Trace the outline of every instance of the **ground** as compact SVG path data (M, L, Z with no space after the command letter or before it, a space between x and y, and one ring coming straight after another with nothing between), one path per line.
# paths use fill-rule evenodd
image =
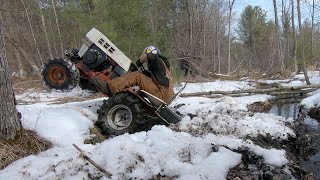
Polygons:
M248 110L248 105L258 102L265 102L275 97L267 95L256 95L241 97L232 97L224 96L220 98L191 97L187 98L178 97L169 105L181 115L182 121L177 124L168 126L156 125L150 131L111 137L100 143L92 144L83 143L93 137L90 131L94 126L97 116L96 110L101 106L102 101L106 97L99 97L88 91L75 89L70 92L45 91L37 92L31 89L21 94L17 95L18 109L22 114L22 123L24 128L36 131L38 135L52 142L53 147L36 155L31 155L16 161L4 169L0 171L0 179L110 179L85 160L79 156L79 152L72 146L73 142L86 152L88 156L103 168L112 174L111 179L234 179L273 178L284 179L297 178L292 163L292 157L285 144L298 137L293 128L296 120L290 117L285 117L270 113L258 112L252 112ZM182 93L219 90L236 90L257 88L257 84L247 79L239 81L217 81L202 83L188 83ZM300 103L307 108L316 106L320 96L320 92L314 92ZM277 83L283 85L300 85L304 84L300 75L286 81L272 81L260 80L266 83ZM319 72L310 72L311 82L320 84ZM175 86L175 91L178 92L185 84Z

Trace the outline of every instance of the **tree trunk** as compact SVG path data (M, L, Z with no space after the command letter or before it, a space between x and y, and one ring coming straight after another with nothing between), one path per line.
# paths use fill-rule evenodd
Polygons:
M51 50L49 39L47 30L47 26L46 25L44 16L42 8L40 6L39 10L40 9L41 18L43 29L45 34L46 42L48 47L48 51L51 59L53 56Z
M42 67L42 66L44 63L42 58L41 55L38 45L37 40L36 40L33 28L31 22L28 11L25 4L24 0L21 0L22 4L23 4L24 10L25 10L29 25L33 41L34 41L35 45L39 58L38 67Z
M302 44L301 52L302 54L302 67L304 74L307 85L310 85L309 77L308 77L306 69L305 56L304 52L305 48L304 36L303 29L301 22L301 17L300 4L300 0L297 0L297 6L298 16L298 20L300 35L301 40Z
M233 5L235 1L236 0L229 0L229 8L228 23L228 74L230 74L231 70L231 18Z
M0 138L11 139L12 139L16 136L17 132L21 130L21 125L19 115L17 110L15 106L15 99L13 91L10 77L10 73L8 69L8 65L5 52L5 48L3 28L4 28L2 22L1 13L0 15L0 95L1 99L0 104Z
M276 40L278 48L278 49L277 53L278 51L278 56L280 64L282 74L284 75L284 67L282 55L281 49L282 47L281 48L281 43L279 29L278 17L277 8L276 0L273 0L274 11L275 19L275 30L277 41Z
M292 20L292 25L293 39L294 43L293 41L293 52L294 68L295 72L297 73L298 69L297 56L296 57L297 51L297 43L295 23L294 8L294 0L291 0L292 8L292 12L291 14L292 18L291 22Z
M218 73L221 74L221 64L220 49L220 12L219 8L220 0L217 0L217 8L216 6L217 10L216 8L217 12L216 10L217 14L216 27L216 31L217 45L217 50L218 66Z
M58 17L56 11L54 0L51 0L52 5L54 13L55 19L56 24L58 32L60 42L61 54L63 57L64 55L64 49L62 41L61 34L60 30Z
M312 22L311 26L312 24L311 31L311 53L313 57L314 53L314 20L315 6L315 1L313 0L312 9L312 15L311 20L312 18Z

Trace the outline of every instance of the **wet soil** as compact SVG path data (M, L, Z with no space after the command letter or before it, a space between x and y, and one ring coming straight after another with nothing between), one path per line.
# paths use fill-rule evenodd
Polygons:
M251 110L256 110L263 113L263 109L270 113L273 113L288 118L292 118L295 120L292 124L288 124L294 131L297 137L290 137L286 140L273 139L270 135L264 136L259 136L256 138L246 137L261 147L268 148L285 149L287 153L287 158L289 162L285 167L274 167L263 163L262 157L258 156L246 149L232 150L242 154L242 163L229 171L227 178L228 179L300 179L307 180L320 179L320 125L318 121L309 117L306 112L296 104L284 104L273 105L271 109L266 108L260 108L266 106L262 103L258 104L255 104Z
M297 138L289 140L286 150L290 160L293 161L294 166L301 175L295 178L300 179L306 179L305 175L309 179L313 177L315 179L320 179L320 125L316 119L311 118L305 110L300 108L297 104L287 104L275 107L271 110L277 110L278 115L285 116L286 118L290 117L295 119L292 129L295 131L296 137ZM271 113L276 111L270 111Z

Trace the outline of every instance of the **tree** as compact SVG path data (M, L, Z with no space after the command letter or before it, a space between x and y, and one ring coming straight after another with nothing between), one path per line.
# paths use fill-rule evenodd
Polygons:
M243 54L243 59L247 67L248 71L252 71L253 69L260 74L264 71L269 71L269 73L273 73L266 68L267 66L271 70L276 70L277 65L274 63L273 50L273 46L272 39L274 31L274 24L272 21L266 22L266 13L261 7L257 6L253 7L251 6L247 6L241 15L238 26L237 32L241 41L243 42L243 48L238 53ZM257 71L260 70L260 72Z
M273 0L274 11L275 19L275 29L274 29L276 36L276 40L278 48L277 53L278 51L278 56L281 67L281 71L283 75L284 73L284 66L283 61L281 48L281 44L279 30L278 16L277 9L277 5L276 0Z
M291 0L292 14L291 12L292 20L291 18L293 37L293 54L294 66L294 70L297 74L298 69L297 56L297 41L295 25L294 7L294 0Z
M228 74L230 74L231 59L230 55L231 57L231 52L230 54L231 48L231 33L230 35L231 31L231 18L233 6L235 2L235 0L229 0L229 8L228 23Z
M307 85L308 85L312 84L310 83L309 78L307 74L306 67L305 59L305 55L304 50L305 52L305 47L304 36L303 29L301 21L301 17L300 4L301 3L300 0L297 0L297 6L298 16L298 20L300 35L302 46L301 50L302 56L302 67L304 74Z
M252 47L256 46L256 44L260 42L261 38L262 38L267 24L266 21L266 12L261 9L261 8L257 6L253 7L249 5L249 6L246 7L244 11L241 15L239 22L238 29L237 31L239 35L241 40L243 41L246 46Z
M17 110L15 106L15 99L11 83L10 74L8 70L8 65L6 57L4 38L4 27L2 22L1 13L0 15L0 95L1 99L0 104L0 138L11 139L12 139L16 136L17 132L21 130L21 125L19 115Z

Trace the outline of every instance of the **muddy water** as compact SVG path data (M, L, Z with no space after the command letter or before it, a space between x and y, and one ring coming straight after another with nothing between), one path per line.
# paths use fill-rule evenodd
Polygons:
M293 127L297 135L298 143L304 144L298 150L293 148L289 149L290 153L295 154L296 162L301 168L304 172L301 174L309 173L313 173L315 179L320 179L320 124L318 120L313 119L306 115L305 110L301 109L296 103L294 104L277 104L272 107L269 112L274 114L288 118L290 117L296 120Z

